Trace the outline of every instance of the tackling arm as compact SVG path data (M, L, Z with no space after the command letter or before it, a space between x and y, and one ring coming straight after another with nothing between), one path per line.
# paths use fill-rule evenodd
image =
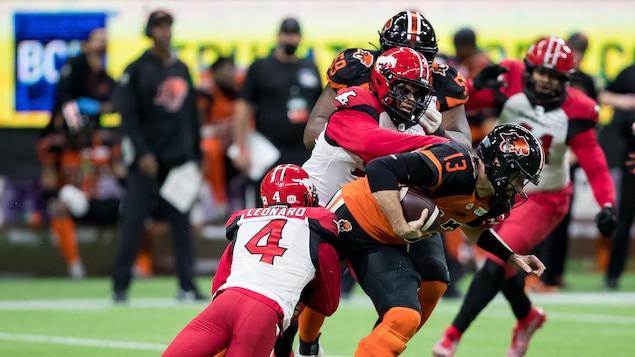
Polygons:
M324 88L316 103L310 113L309 118L304 131L303 142L308 150L312 150L315 145L316 139L325 126L330 116L336 108L334 102L337 93L331 86L330 82Z

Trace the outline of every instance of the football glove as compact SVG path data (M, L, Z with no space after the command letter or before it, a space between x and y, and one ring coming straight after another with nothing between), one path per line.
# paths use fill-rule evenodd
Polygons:
M596 224L598 229L603 236L608 237L612 236L615 230L616 226L616 216L613 207L610 205L605 205L597 215L596 215L594 220Z
M481 70L473 79L473 87L478 90L485 89L495 89L505 85L505 83L497 79L500 75L508 72L508 69L498 64L490 64Z
M419 119L419 122L427 134L433 134L437 132L442 121L442 114L438 111L434 105L429 105L427 109L424 113Z

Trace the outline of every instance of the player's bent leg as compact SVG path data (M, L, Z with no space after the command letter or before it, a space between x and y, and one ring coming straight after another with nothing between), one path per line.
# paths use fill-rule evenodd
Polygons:
M418 294L418 299L421 306L421 321L417 329L417 331L423 326L430 316L447 289L448 285L446 282L436 281L422 281Z
M321 328L326 318L326 316L318 312L307 307L305 307L300 313L298 321L299 327L299 342L298 355L299 357L310 356L320 356L320 348L318 340Z
M383 317L382 322L374 328L372 332L361 340L355 353L354 357L387 356L397 356L405 350L406 344L416 332L421 320L421 317L418 311L410 308L400 307L394 307L387 312Z

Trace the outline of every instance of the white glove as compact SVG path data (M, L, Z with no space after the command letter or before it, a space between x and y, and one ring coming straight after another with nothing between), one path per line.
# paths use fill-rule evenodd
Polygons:
M427 134L431 134L435 133L438 129L442 121L442 114L435 108L437 106L430 104L424 114L419 118L419 123L423 128Z

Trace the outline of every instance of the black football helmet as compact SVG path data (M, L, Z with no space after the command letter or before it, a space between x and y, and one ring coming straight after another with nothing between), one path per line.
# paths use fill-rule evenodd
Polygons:
M530 182L536 185L539 183L539 177L544 165L544 155L542 147L536 137L528 130L520 125L512 124L502 124L494 128L479 144L477 148L477 154L483 162L486 174L495 189L494 199L499 203L503 204L509 209L519 206L527 200L527 196L521 189ZM513 187L516 192L511 196L507 193L510 183L510 175L518 173L524 177L523 187ZM519 201L517 195L521 196Z
M409 47L423 54L428 62L432 62L438 51L437 39L433 27L423 15L415 11L403 11L388 19L380 32L380 44L382 52L397 47Z

